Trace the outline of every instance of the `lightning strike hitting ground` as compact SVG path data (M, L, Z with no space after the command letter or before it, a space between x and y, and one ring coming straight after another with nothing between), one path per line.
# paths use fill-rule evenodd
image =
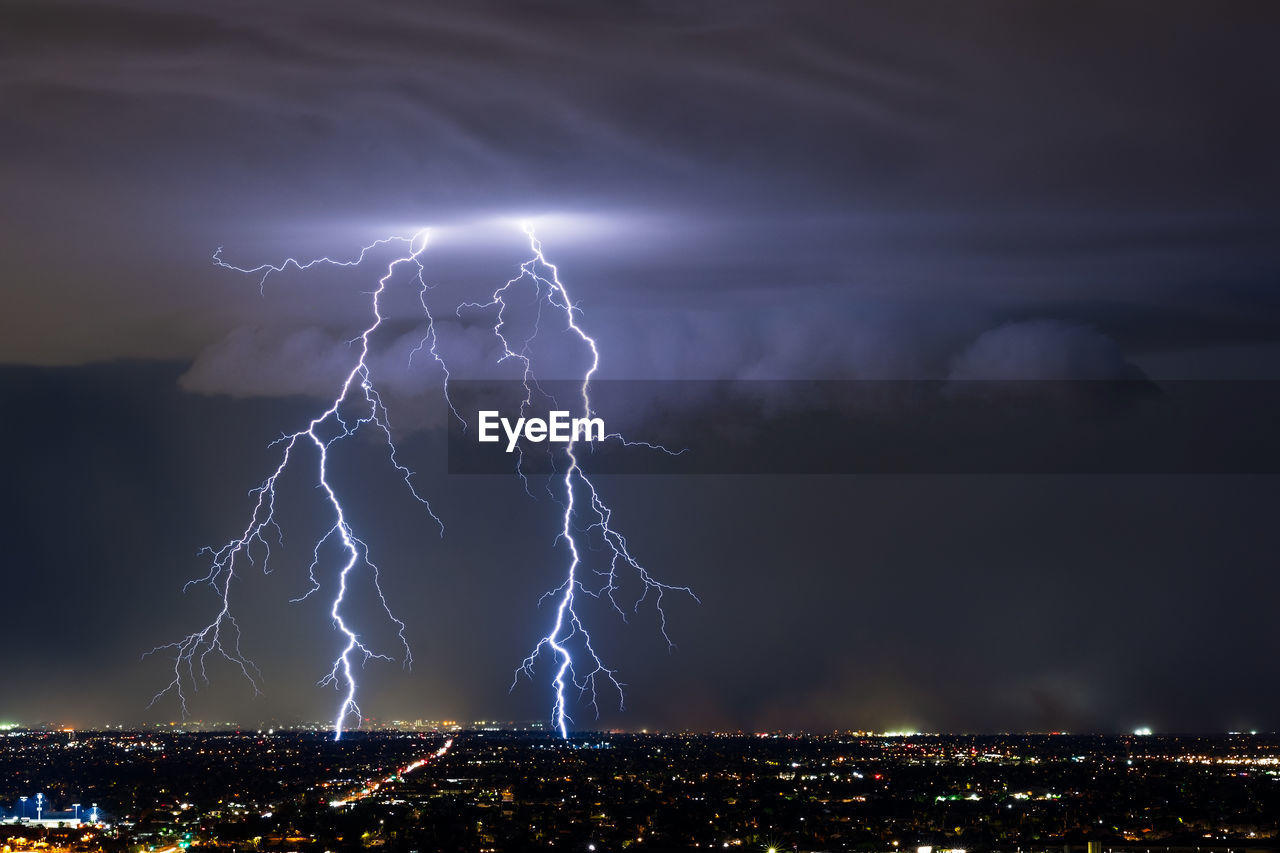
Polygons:
M343 605L357 569L362 564L386 614L396 627L404 648L403 664L409 668L413 658L405 635L406 625L393 614L380 586L377 566L370 560L368 545L353 533L342 504L328 476L329 453L334 445L370 425L384 434L390 462L402 476L412 497L424 505L443 533L443 525L413 484L413 472L398 461L387 411L374 384L368 363L370 340L383 321L379 300L399 266L411 265L428 328L415 353L425 349L445 368L436 348L435 324L426 303L427 286L419 257L426 247L427 231L412 236L385 238L363 248L356 259L341 261L324 257L303 263L291 258L280 264L241 269L222 260L220 248L212 258L217 265L240 273L260 275L260 290L271 275L289 269L305 270L319 264L351 267L360 265L369 253L388 245L403 245L406 253L391 261L371 296L371 322L352 342L359 353L329 406L301 429L271 443L283 447L278 467L250 495L254 502L247 525L240 535L219 548L201 551L212 556L209 574L186 585L208 583L221 597L221 607L209 625L176 642L157 647L147 654L169 650L174 656L173 680L153 697L151 705L168 693L175 693L186 717L187 685L194 689L207 680L206 661L213 654L238 667L258 694L261 671L240 649L240 627L231 611L231 592L239 567L261 560L263 572L268 571L272 547L267 537L273 529L278 542L283 535L275 519L276 486L297 452L310 443L317 455L316 481L332 510L333 524L315 544L309 572L311 588L295 602L305 599L322 588L314 573L321 561L320 549L336 536L345 555L329 611L343 647L319 684L336 688L342 698L334 720L334 737L339 739L349 718L362 719L356 700L354 658L394 660L366 646L356 628L344 616ZM359 407L360 415L342 411L353 406Z
M319 684L337 688L341 698L334 721L334 737L339 740L350 717L360 722L354 661L394 660L368 647L342 610L349 589L361 565L403 645L405 667L413 663L404 623L393 614L379 584L379 571L365 542L354 534L338 494L328 477L329 452L334 445L370 425L384 435L390 464L401 474L412 497L424 505L443 533L443 524L413 484L413 472L398 461L387 410L374 384L369 367L370 339L383 322L379 301L399 266L410 265L427 324L426 332L408 359L425 350L442 369L444 398L454 416L466 427L448 395L449 371L440 353L420 256L427 246L426 230L412 236L384 238L364 247L356 258L341 261L325 257L303 262L290 258L280 264L243 268L223 261L220 248L212 258L218 266L244 274L258 275L261 290L270 276L292 268L301 272L317 265L358 267L372 251L403 244L405 253L391 261L371 296L371 322L351 344L358 344L358 354L329 406L302 428L271 443L283 447L278 467L250 494L254 505L242 534L217 549L203 549L212 558L208 574L185 585L208 584L220 596L221 606L210 624L176 642L156 647L148 655L168 650L174 657L173 679L152 698L151 705L167 694L175 694L186 717L187 690L208 682L206 662L212 654L237 666L258 694L261 671L240 649L241 631L231 609L231 591L240 567L260 561L265 572L271 555L270 530L280 542L282 533L275 519L276 486L300 447L313 446L317 457L316 481L332 512L333 525L316 541L308 572L311 588L293 602L305 600L323 587L315 574L322 561L321 549L336 537L345 555L329 611L343 647ZM677 590L699 600L689 588L660 583L633 557L626 539L612 525L612 512L581 465L575 438L564 446L565 470L549 479L548 488L564 511L555 541L569 548L564 580L542 597L556 600L554 624L516 671L513 689L521 673L532 678L536 660L550 650L554 665L552 721L562 737L568 737L568 689L571 684L599 713L597 681L607 679L623 706L623 684L600 657L575 605L578 594L606 600L626 621L627 614L619 600L621 573L631 571L643 591L630 606L633 613L652 597L663 637L671 648L662 596ZM601 362L597 341L578 324L579 309L573 304L531 227L524 227L533 256L521 265L520 274L495 291L487 303L464 303L455 311L495 309L494 333L503 350L498 362L514 359L521 363L522 416L539 388L530 348L549 308L563 318L564 327L589 350L590 358L579 387L582 416L593 416L589 385ZM532 331L515 350L505 333L506 294L522 284L534 286L537 308ZM591 586L584 582L584 553L599 542L604 545L608 566L589 570L597 579ZM604 439L680 455L660 445L628 441L615 432ZM528 482L518 453L516 471L528 492Z
M532 679L536 659L549 649L554 659L552 722L563 738L568 738L568 713L566 691L571 684L599 713L597 681L605 678L618 695L620 710L624 702L624 685L599 655L574 603L578 594L607 600L625 621L627 616L618 599L620 572L630 569L642 585L642 594L631 604L633 613L652 595L662 634L670 649L675 647L667 632L663 595L676 590L699 600L690 588L659 583L632 555L626 539L612 526L612 509L606 504L579 462L575 440L568 443L564 452L568 464L560 478L562 489L556 496L564 510L556 542L564 541L570 554L563 582L542 597L557 602L551 630L541 638L516 671L512 689L522 674ZM457 310L496 308L496 320L493 330L503 349L499 361L514 359L521 362L524 393L520 415L524 414L538 386L529 350L541 327L543 305L562 315L566 328L586 346L591 356L580 385L581 416L593 417L589 383L599 368L600 356L597 340L585 332L576 319L582 312L572 303L554 265L545 259L541 243L530 226L525 226L533 256L521 265L520 274L495 291L488 303L466 303ZM538 309L533 330L516 351L504 333L507 292L526 282L535 288ZM600 540L607 549L608 569L590 569L599 580L594 587L582 581L584 540L590 536ZM659 445L627 441L615 432L605 437L629 445L641 445L674 455L680 455ZM581 654L576 668L572 646L576 644ZM529 488L518 457L516 470Z

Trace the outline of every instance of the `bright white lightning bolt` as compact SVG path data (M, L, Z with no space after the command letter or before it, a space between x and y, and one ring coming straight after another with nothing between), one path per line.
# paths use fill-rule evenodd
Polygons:
M320 684L334 686L342 696L334 721L334 739L339 739L349 718L361 719L353 661L357 656L362 664L373 658L389 661L393 658L373 651L343 615L343 605L358 564L368 569L371 585L404 645L404 666L412 666L412 656L405 634L405 624L393 614L380 585L377 566L370 559L367 545L353 533L341 502L328 476L329 451L334 444L371 425L384 433L390 462L402 476L413 498L422 503L443 532L443 525L413 484L413 472L399 462L386 409L372 379L368 363L370 339L383 322L379 301L399 265L412 265L427 323L427 331L414 353L427 349L444 370L446 401L448 372L437 351L433 317L427 307L424 269L419 257L426 247L427 233L381 239L363 248L357 258L344 261L324 257L305 262L290 258L278 265L241 268L222 261L220 248L212 257L217 265L238 272L260 276L260 290L270 276L292 267L302 271L319 264L349 267L359 266L369 253L388 245L403 244L406 253L392 260L371 295L371 322L351 344L358 344L358 355L329 406L302 428L271 443L283 446L280 462L270 476L250 493L254 503L247 526L239 536L217 549L204 549L212 558L209 574L186 585L207 583L221 596L221 607L210 624L177 642L159 646L147 654L168 650L174 654L174 679L153 697L152 704L169 692L176 693L185 717L187 711L185 686L207 682L206 659L213 654L237 666L258 693L260 670L240 649L240 627L231 611L231 591L239 564L254 563L256 550L266 572L272 549L265 534L273 528L278 542L282 533L275 519L276 486L300 445L313 444L318 457L317 482L332 509L334 524L315 544L309 575L312 586L298 601L321 589L315 575L322 546L336 535L346 556L338 575L338 587L329 611L343 647ZM363 413L351 420L343 416L343 406L359 405Z
M361 719L353 661L393 660L370 649L342 613L351 580L359 564L368 569L370 583L403 644L405 666L413 664L404 623L391 612L365 542L354 534L338 495L328 477L329 452L333 445L371 424L384 434L391 464L402 475L411 495L424 505L443 533L443 524L413 484L413 472L399 462L386 407L376 389L369 368L370 339L384 321L379 302L398 266L411 264L428 328L409 358L425 350L442 369L444 398L454 416L466 425L448 397L449 370L439 351L421 256L427 244L426 230L409 237L386 237L363 248L355 259L339 260L323 257L304 262L292 259L245 269L223 261L220 248L212 258L219 267L259 277L260 290L270 276L292 268L302 272L316 265L358 267L372 251L394 244L405 246L405 254L392 260L371 294L371 323L351 344L359 343L358 355L330 405L302 429L278 438L271 446L284 445L279 463L271 475L250 493L255 503L243 533L218 549L204 549L212 558L208 574L185 585L207 583L221 596L221 607L210 624L176 642L157 647L147 654L168 650L174 655L174 679L152 698L152 705L166 694L175 693L186 716L186 686L207 682L206 660L214 654L237 666L257 693L262 672L240 649L241 633L229 603L239 561L254 564L257 551L266 572L271 552L267 529L282 535L275 518L276 486L299 445L313 444L318 457L317 481L333 513L333 525L316 541L308 572L311 588L294 602L305 600L322 588L316 576L323 546L336 535L346 555L329 612L344 646L319 684L336 688L342 697L334 721L335 739L339 739L349 718ZM564 738L568 736L567 688L572 683L598 712L597 680L605 677L617 692L622 707L624 685L599 656L574 604L578 594L607 599L624 620L628 617L618 600L620 573L629 568L644 587L632 606L633 613L652 595L664 639L671 648L662 596L676 590L699 600L689 588L660 583L632 556L626 539L612 526L612 512L580 464L575 440L565 446L566 469L560 477L562 520L555 542L565 541L570 558L563 582L542 597L557 599L554 624L516 671L531 676L538 656L550 648L555 660L553 723ZM589 349L592 358L579 387L583 416L593 415L589 386L601 362L597 341L577 323L578 308L571 302L555 266L548 262L531 227L524 227L533 256L521 265L520 274L495 291L487 303L465 303L456 310L496 308L494 332L504 351L498 361L514 359L522 363L522 416L539 387L529 350L541 323L544 305L563 315L565 327ZM538 310L530 336L516 350L504 334L507 291L527 281L536 288ZM594 587L584 584L582 551L591 536L605 543L609 557L607 569L590 569L601 581ZM615 432L605 438L673 454L662 445L627 441ZM350 421L342 412L354 399L364 413ZM586 663L574 668L574 644L581 648ZM527 479L519 462L516 469L527 489Z
M553 724L563 737L568 738L567 688L571 683L599 714L597 680L604 677L618 694L620 709L624 700L623 684L600 657L574 603L578 593L598 599L605 597L625 621L626 614L617 598L620 572L629 567L643 585L643 592L632 606L633 613L653 594L662 634L669 648L675 648L667 631L662 598L667 592L680 591L698 600L690 588L659 583L632 555L626 539L612 525L612 512L579 462L575 434L564 450L568 465L560 478L563 489L558 496L564 511L556 542L563 540L569 549L569 561L563 582L542 597L556 599L555 617L551 628L516 670L516 682L522 673L532 679L533 667L539 655L549 648L555 657ZM495 334L504 350L498 361L514 359L522 363L522 379L525 395L520 407L523 416L537 386L529 348L542 323L542 306L547 305L563 315L565 327L589 349L590 361L579 386L582 416L593 416L589 386L600 365L598 342L580 326L575 315L582 313L570 299L555 266L547 261L532 226L524 225L533 256L521 265L520 274L495 291L488 303L466 303L458 309L496 308ZM539 307L532 334L515 349L504 333L506 304L505 296L513 287L528 280L536 289ZM601 580L597 587L589 587L581 579L583 538L594 535L604 542L609 554L608 570L592 569ZM678 455L660 445L626 441L616 432L605 437ZM575 669L571 642L576 640L586 660Z

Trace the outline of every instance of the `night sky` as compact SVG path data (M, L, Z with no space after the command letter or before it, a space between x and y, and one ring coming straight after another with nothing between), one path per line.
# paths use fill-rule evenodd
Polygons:
M689 380L770 380L793 390L812 380L921 381L1121 381L1144 401L1199 389L1196 448L1247 446L1228 463L1201 464L1175 448L1136 474L1113 456L1020 470L888 470L871 474L765 464L811 416L837 434L867 412L798 393L735 410L786 422L743 452L743 469L600 477L634 551L662 580L693 586L703 603L668 598L669 654L650 609L623 623L607 610L591 611L599 646L629 686L625 712L604 701L601 727L1197 731L1280 728L1279 642L1269 613L1280 592L1280 486L1267 432L1236 436L1237 415L1280 379L1280 83L1274 43L1280 16L1274 3L715 2L221 3L6 1L0 11L0 439L5 487L0 494L0 720L92 725L178 719L175 700L146 703L166 682L166 661L140 654L202 625L217 609L209 589L182 585L208 571L197 551L243 529L252 489L276 463L268 443L321 408L365 319L371 270L279 275L264 285L212 264L214 249L241 266L325 254L348 257L377 237L435 227L427 275L438 284L440 338L461 378L496 377L490 327L452 314L461 299L486 300L528 254L513 220L530 217L602 347L601 377L705 390ZM536 602L561 576L555 503L526 497L516 478L449 473L438 372L403 358L421 330L402 292L374 358L406 461L447 529L442 538L373 442L355 441L335 471L414 647L414 670L372 663L362 677L365 714L390 718L542 719L551 705L545 669L510 692L511 676L550 616ZM316 686L336 648L324 601L287 602L306 590L315 492L300 474L282 490L284 544L269 575L247 570L236 592L246 651L265 672L261 697L230 667L217 665L189 708L197 720L328 720L335 698ZM647 418L692 443L721 399L681 399L682 418ZM945 459L949 421L918 440Z

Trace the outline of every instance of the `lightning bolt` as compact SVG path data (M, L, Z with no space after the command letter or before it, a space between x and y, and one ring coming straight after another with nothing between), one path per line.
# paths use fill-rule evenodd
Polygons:
M257 694L262 671L241 650L241 629L231 609L232 588L244 563L269 571L272 533L279 544L284 534L276 521L276 485L302 448L313 448L317 459L315 479L331 511L332 525L314 544L308 572L310 588L292 602L304 601L323 588L316 573L323 560L321 550L335 539L344 554L329 612L342 646L319 685L335 687L341 698L334 720L334 739L340 739L349 718L360 724L355 663L394 659L367 646L342 607L361 567L402 643L404 666L413 665L404 622L395 616L381 588L379 569L371 558L368 545L354 533L337 491L329 479L328 458L335 445L367 427L378 430L385 440L389 462L401 475L411 496L423 505L444 534L443 524L413 483L413 472L399 461L387 409L375 385L368 362L371 339L383 323L380 300L400 266L409 266L426 320L426 332L409 356L409 363L424 350L442 370L444 398L454 417L467 426L449 398L450 371L440 353L422 260L429 234L425 229L413 235L383 238L363 247L355 258L340 261L327 257L244 268L224 261L221 247L212 255L215 265L241 274L257 276L260 292L271 275L318 266L358 267L373 253L389 246L401 246L370 294L370 322L360 335L349 342L358 353L330 404L302 428L271 443L282 448L277 468L249 494L253 505L245 529L221 547L201 550L211 558L209 572L183 586L208 584L220 598L221 606L209 624L177 641L156 647L145 654L168 652L173 657L173 679L150 700L152 704L173 693L186 717L188 692L208 683L207 660L220 657L238 668ZM572 685L599 714L598 687L602 679L613 688L623 708L625 686L601 658L575 604L579 595L607 601L625 622L629 616L619 598L622 573L630 571L643 590L630 604L632 614L651 598L667 648L673 649L662 600L666 594L677 591L699 600L690 588L660 583L632 554L627 539L613 526L613 512L581 465L576 433L562 452L567 465L549 479L548 488L564 510L553 546L563 542L569 551L564 579L538 601L555 600L553 624L515 671L513 689L522 674L532 679L536 661L546 653L554 659L552 722L563 738L568 738L568 691ZM520 266L519 274L494 291L488 302L459 304L455 312L492 309L496 315L493 332L503 349L498 361L519 361L524 395L521 414L531 405L535 391L541 393L530 349L549 309L588 350L591 358L578 387L582 416L594 415L589 388L601 362L598 343L577 321L583 312L573 303L531 226L525 226L532 256ZM518 343L507 337L506 297L515 287L533 286L537 309L531 333ZM603 568L585 565L583 554L603 542L607 562ZM679 455L662 445L631 441L614 432L604 439ZM529 492L521 454L515 470Z
M581 465L575 434L564 450L567 466L558 477L560 489L556 496L564 512L554 543L564 542L568 549L568 561L563 581L540 599L540 605L550 597L556 602L552 626L515 671L512 690L523 675L532 679L536 660L545 653L554 659L552 723L563 738L568 738L568 691L571 685L599 713L599 687L602 679L617 694L620 710L625 702L624 686L615 670L604 663L576 607L577 595L606 600L626 622L627 614L618 598L621 572L630 570L642 585L642 594L630 604L633 614L652 596L662 635L671 650L675 647L667 631L663 596L676 591L699 600L689 587L667 585L655 579L632 554L626 538L612 525L613 512ZM539 388L529 350L542 325L544 306L562 317L565 327L589 350L590 358L579 387L579 405L583 418L594 415L589 386L600 365L599 344L577 321L582 311L572 302L554 264L547 259L532 226L523 226L533 256L522 264L518 275L496 290L488 303L465 303L457 309L489 309L497 312L493 331L503 350L498 361L520 361L524 393L520 411L522 416ZM531 335L515 344L505 333L508 293L521 284L534 287L538 307ZM590 587L585 581L583 553L588 549L588 540L603 542L607 557L607 567L589 569L596 579ZM682 453L653 443L628 441L616 432L605 437L629 446L640 445L674 455ZM516 467L528 490L520 456Z
M317 458L316 481L332 513L333 525L316 541L308 573L312 587L294 602L306 599L322 587L316 577L323 547L335 537L344 555L329 611L342 648L319 685L335 687L341 698L334 720L334 738L339 740L350 717L359 725L362 716L357 701L356 662L394 659L371 649L345 615L343 606L360 566L367 570L369 582L402 641L404 666L411 667L412 659L404 622L395 616L381 588L379 570L370 557L368 545L354 533L338 494L329 477L329 456L335 445L367 427L382 432L390 463L402 477L411 496L425 507L443 534L443 523L414 485L413 472L399 461L387 410L374 383L368 363L371 339L384 321L379 301L399 267L410 266L427 322L426 334L410 356L425 349L444 371L446 401L448 397L448 371L437 350L434 320L427 305L427 285L420 256L427 246L427 230L408 236L387 237L362 248L356 259L340 260L323 257L304 262L290 258L281 263L242 268L223 261L221 247L213 256L214 264L239 273L259 276L259 289L263 290L269 277L291 268L304 271L318 265L357 267L373 252L389 246L402 246L402 253L392 260L370 295L371 320L359 336L348 342L357 350L354 361L329 406L296 432L283 435L270 445L282 447L278 466L250 495L253 505L244 531L219 548L202 549L212 559L208 573L183 587L207 583L218 594L222 605L210 623L178 641L156 647L146 654L169 652L174 660L173 679L152 698L151 705L167 694L175 693L185 718L187 711L187 686L197 690L200 683L208 683L207 659L218 656L238 668L258 694L261 671L241 650L241 629L231 610L232 587L242 566L260 561L263 572L269 571L271 536L282 543L282 531L275 518L277 484L295 458L307 445L314 449Z

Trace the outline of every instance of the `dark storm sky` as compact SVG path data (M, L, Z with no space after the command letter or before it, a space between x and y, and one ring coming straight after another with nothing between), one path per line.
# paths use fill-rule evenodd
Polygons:
M1280 123L1274 4L586 2L171 4L9 0L0 11L0 391L4 456L0 718L91 724L173 718L173 702L144 707L164 681L164 662L137 656L196 627L213 612L208 591L180 587L206 569L194 552L243 526L246 494L272 463L266 443L312 411L358 325L368 278L283 276L264 289L207 261L218 245L238 264L350 251L386 233L438 226L434 274L453 293L485 298L522 257L492 222L531 216L604 347L603 376L632 379L1280 379ZM626 713L606 711L601 724L631 726L981 729L1280 728L1275 639L1264 608L1277 597L1276 479L1257 473L1161 476L618 477L604 481L636 552L663 578L695 586L704 603L672 602L670 656L649 614L623 626L601 613L601 644L631 686ZM441 540L369 445L338 470L415 645L415 671L370 667L363 708L378 717L538 718L549 706L545 674L507 694L510 673L549 618L534 605L559 572L552 504L530 501L508 479L445 475L433 375L398 369L414 325L397 326L378 361L404 406L403 449L448 528ZM314 687L334 644L321 604L287 605L305 586L308 489L300 478L288 486L287 549L272 574L244 576L245 648L268 677L262 698L222 668L191 703L199 719L327 718L333 698ZM486 375L485 329L448 319L440 330L464 375Z

